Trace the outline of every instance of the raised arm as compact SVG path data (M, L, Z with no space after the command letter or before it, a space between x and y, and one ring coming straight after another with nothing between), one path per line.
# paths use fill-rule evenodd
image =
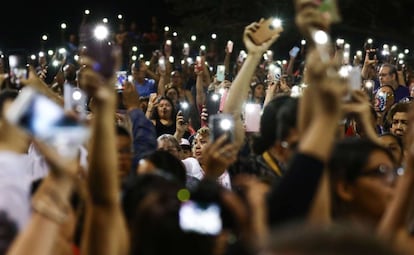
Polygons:
M237 74L228 93L227 99L224 106L223 113L228 113L233 114L235 121L235 142L237 146L242 146L244 141L245 133L242 120L241 118L243 102L241 99L247 98L250 87L250 81L265 51L279 38L280 34L284 29L281 27L276 28L277 33L270 39L260 45L254 44L250 37L250 35L259 29L260 23L254 22L244 28L243 40L248 52L247 56L240 70Z
M106 79L88 67L82 75L83 83L88 87L88 91L95 100L96 107L94 113L94 118L92 124L92 135L89 147L89 169L87 179L87 186L90 196L87 206L81 252L83 254L101 254L128 254L128 237L125 220L122 213L120 201L120 182L116 173L117 165L116 138L114 118L117 98L113 87L114 77Z

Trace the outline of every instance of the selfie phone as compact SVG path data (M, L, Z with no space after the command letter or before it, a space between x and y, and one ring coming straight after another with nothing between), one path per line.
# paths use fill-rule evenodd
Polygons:
M226 143L230 143L233 142L234 138L234 119L232 115L223 113L217 113L219 114L214 114L209 117L209 125L208 125L211 131L210 137L210 141L212 142L216 141L220 137L225 134L227 134L227 138Z
M221 210L218 204L214 203L206 203L198 202L191 200L189 200L182 203L179 210L179 224L181 229L185 232L190 232L207 235L216 235L220 233L223 225L221 217Z
M116 62L115 53L116 55L116 46L110 39L110 34L109 30L106 26L101 24L94 26L91 24L85 23L80 26L79 41L79 50L81 54L89 57L95 61L93 65L93 69L98 72L107 79L111 78L114 74L114 69Z
M250 35L251 40L257 45L260 45L265 42L269 40L275 35L279 33L283 30L280 19L274 18L273 17L267 19L263 21L259 24L259 28L254 32L253 31Z
M75 157L78 155L79 146L83 144L88 138L90 133L87 125L73 115L69 115L65 112L64 108L43 94L30 87L24 87L21 91L18 96L13 102L6 113L6 119L11 123L21 128L31 135L54 147L62 156Z
M216 76L217 81L221 82L224 81L225 77L225 65L217 65Z
M24 78L28 79L28 71L29 67L28 63L27 58L24 54L12 54L8 56L9 73L10 77L10 82L15 85L20 86L20 79Z

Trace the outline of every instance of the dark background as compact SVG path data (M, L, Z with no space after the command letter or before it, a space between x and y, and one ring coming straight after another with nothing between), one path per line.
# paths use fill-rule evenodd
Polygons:
M166 25L172 26L172 30L177 31L184 42L192 34L196 34L201 43L208 45L211 33L218 33L217 43L224 46L226 40L231 39L235 41L235 48L242 48L241 37L244 26L261 17L267 17L277 15L283 19L284 32L276 44L272 47L276 54L286 59L289 50L293 45L298 45L302 37L295 28L293 1L261 0L257 1L247 0L160 0L140 1L125 1L101 2L97 3L81 1L39 2L31 2L13 1L3 5L0 17L0 50L7 52L12 49L22 49L32 54L41 48L41 35L46 34L50 37L46 43L46 48L55 46L61 42L61 34L60 23L65 22L68 26L64 37L71 33L77 33L84 9L91 9L91 17L107 17L116 31L116 14L121 13L127 23L131 20L137 21L143 32L149 30L152 15L157 17L160 31ZM353 52L362 48L364 41L371 36L379 48L384 42L390 45L397 45L400 49L412 47L414 40L414 1L410 0L387 1L369 0L360 1L354 0L340 0L339 4L342 22L332 27L331 36L344 38L350 45Z

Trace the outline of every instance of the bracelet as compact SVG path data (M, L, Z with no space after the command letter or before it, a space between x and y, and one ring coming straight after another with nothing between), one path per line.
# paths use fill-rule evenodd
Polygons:
M48 192L43 194L39 197L32 199L31 205L33 210L43 216L49 219L58 224L63 224L67 220L69 212L70 206L69 204L62 201L63 200L53 193Z

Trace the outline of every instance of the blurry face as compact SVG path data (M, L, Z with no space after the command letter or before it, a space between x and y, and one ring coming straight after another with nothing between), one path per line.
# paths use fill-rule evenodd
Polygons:
M260 84L261 85L257 85L254 90L254 97L257 98L263 98L265 96L265 92L264 85Z
M186 149L182 149L183 160L184 159L190 157L192 157L192 150L190 149L184 148Z
M389 135L385 135L387 136L383 136L379 137L379 139L382 145L390 150L399 165L401 164L403 154L402 149L398 143L395 139L395 138Z
M179 87L180 87L182 82L181 77L182 76L178 73L176 72L172 74L171 77L171 81L174 86Z
M152 162L148 160L144 159L141 159L139 162L137 169L137 174L143 174L152 173L155 169L156 168Z
M390 72L390 68L386 67L381 67L378 73L380 84L383 85L387 84L390 85L393 83L394 78L392 74Z
M127 176L131 170L132 156L132 149L131 145L132 141L129 137L119 135L118 137L117 135L117 141L116 147L117 145L118 165L118 175L121 179Z
M172 100L173 102L177 102L178 100L178 94L176 90L174 89L168 89L165 94L165 96Z
M392 170L394 170L394 165L391 159L382 151L374 151L369 157L368 162L362 171L362 175L360 175L352 185L353 199L350 201L352 210L355 214L363 216L376 221L381 217L393 196L394 188L396 180L395 177L393 180ZM387 169L386 174L379 174L378 170L381 165L386 169Z
M168 100L161 100L159 103L157 108L160 119L170 119L172 112L172 106Z
M163 140L158 140L158 145L157 150L162 150L170 152L172 154L178 158L181 159L181 155L179 150L173 143L168 140L165 140L161 139Z
M393 117L392 120L392 124L390 129L391 133L402 137L403 136L406 134L408 126L408 113L404 112L396 112Z
M205 146L208 142L209 140L209 136L207 135L203 135L197 134L194 139L192 148L193 156L194 157L200 162L201 162L202 158L202 152Z
M145 71L143 71L138 68L133 68L131 73L133 77L134 80L141 80L145 78Z

